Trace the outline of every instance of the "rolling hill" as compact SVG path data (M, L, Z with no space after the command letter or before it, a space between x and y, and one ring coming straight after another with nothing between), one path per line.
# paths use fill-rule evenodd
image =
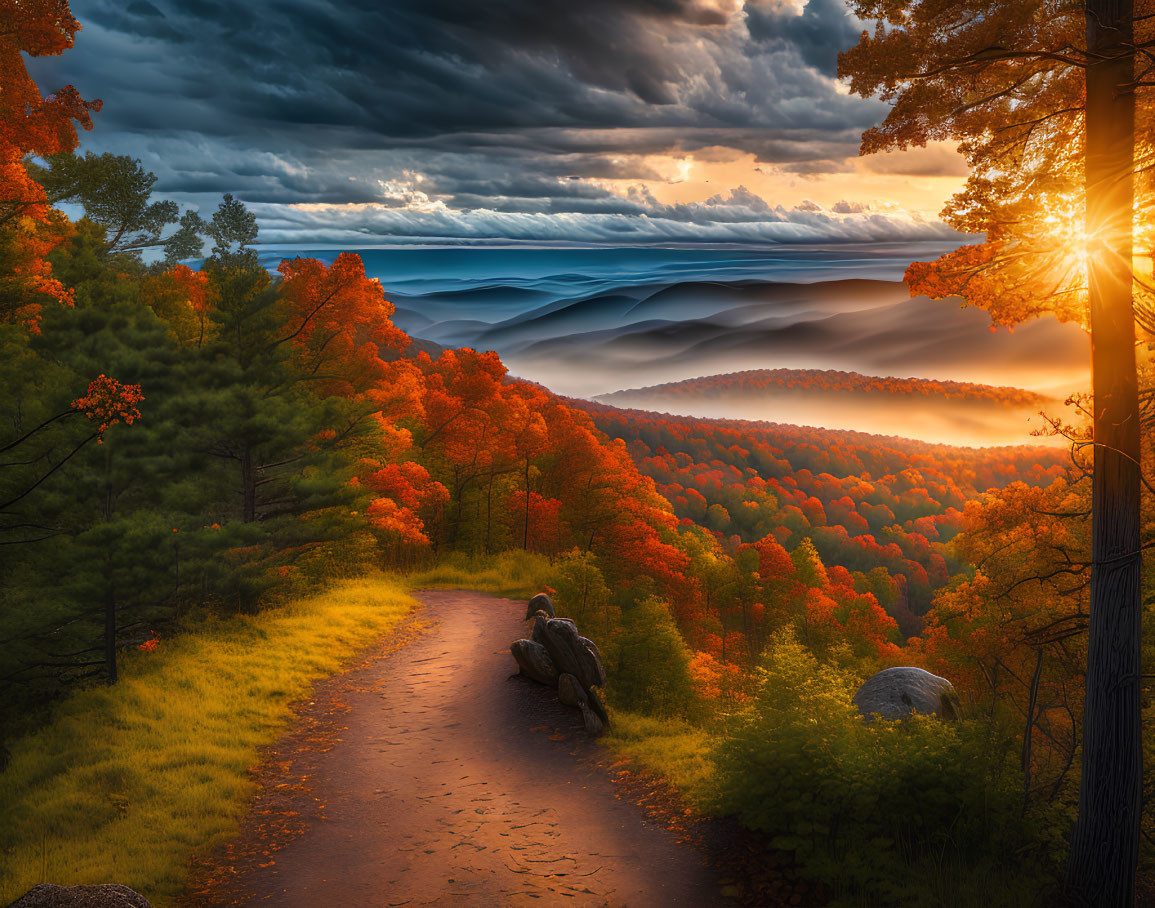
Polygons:
M597 395L598 401L620 407L653 410L687 416L733 418L838 428L979 446L1048 441L1028 433L1045 425L1040 413L1058 414L1063 407L1053 397L1014 387L913 378L879 377L834 370L771 369L728 373Z

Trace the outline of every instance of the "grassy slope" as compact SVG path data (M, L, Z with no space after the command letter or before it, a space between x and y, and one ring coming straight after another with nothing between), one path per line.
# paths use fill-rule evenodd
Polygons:
M133 653L124 659L122 680L116 687L81 690L59 705L49 726L13 744L11 762L0 776L0 904L6 904L40 881L75 883L123 882L163 905L181 891L189 855L233 836L253 789L247 770L259 761L259 749L275 740L290 717L290 704L306 695L313 680L335 673L407 614L415 605L399 580L367 578L342 584L320 595L257 615L209 621L167 641L154 654Z
M614 712L614 723L601 743L620 756L627 757L671 783L690 804L705 811L711 796L714 766L709 753L716 742L707 731L677 719L650 717L634 713Z
M509 598L527 598L545 590L554 570L545 556L514 550L491 556L469 556L454 552L434 566L423 571L405 576L403 581L409 589L469 589Z

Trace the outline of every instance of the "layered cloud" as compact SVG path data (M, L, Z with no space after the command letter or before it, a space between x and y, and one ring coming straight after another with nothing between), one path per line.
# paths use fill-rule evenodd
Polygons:
M106 103L86 147L140 156L166 194L198 203L231 191L259 210L264 239L318 241L323 233L361 242L397 237L475 237L650 242L671 239L766 241L853 239L942 234L941 224L856 199L861 211L799 210L797 201L731 185L722 194L705 187L693 200L665 198L661 189L741 158L756 172L800 178L865 171L852 162L861 132L886 113L882 103L849 96L834 77L836 53L853 43L861 27L840 0L811 0L803 5L774 0L498 0L475 4L453 0L255 0L242 4L197 0L91 0L75 10L85 26L74 49L60 58L34 61L34 74L46 89L68 82ZM957 160L948 153L923 155L919 175L957 173ZM881 161L878 174L904 173L901 163Z

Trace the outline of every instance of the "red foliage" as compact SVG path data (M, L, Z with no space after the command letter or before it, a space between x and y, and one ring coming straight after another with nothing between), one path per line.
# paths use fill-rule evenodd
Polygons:
M386 300L380 282L366 276L362 259L354 253L341 253L328 268L316 259L298 259L282 261L278 269L283 279L280 296L286 311L287 334L280 340L292 344L301 371L322 382L322 392L352 396L377 386L385 379L388 369L382 353L403 350L409 343L409 337L390 320L395 308Z
M109 427L122 421L126 424L131 424L142 416L137 406L144 399L140 385L125 385L102 374L89 383L86 395L73 401L71 405L74 410L82 411L87 418L100 424L97 429L98 443L102 443L102 436Z
M101 101L85 102L70 84L44 99L27 71L22 54L35 57L59 54L71 47L80 25L71 14L66 0L0 0L0 128L0 229L9 230L13 253L4 295L8 299L0 305L0 319L27 324L35 330L40 308L34 294L47 295L71 303L71 292L53 278L45 256L64 239L64 218L49 208L43 188L30 178L22 162L28 154L43 156L73 151L78 142L74 121L91 130L90 112L100 110Z

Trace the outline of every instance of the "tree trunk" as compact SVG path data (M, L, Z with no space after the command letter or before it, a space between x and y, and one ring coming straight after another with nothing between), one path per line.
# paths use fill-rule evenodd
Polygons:
M118 681L117 655L116 651L117 633L115 571L113 550L109 549L105 556L104 627L104 651L106 667L106 681L110 686ZM106 450L104 459L105 477L103 512L105 524L111 523L115 510L116 499L113 492L112 473L113 447L109 446Z
M1082 771L1078 814L1067 875L1070 894L1077 902L1110 908L1129 908L1133 903L1139 839L1142 783L1139 683L1140 663L1140 439L1132 288L1134 107L1132 32L1132 0L1091 0L1086 4L1088 49L1095 62L1086 69L1086 181L1089 287L1091 317L1094 438L1091 599L1084 712Z
M1023 773L1023 797L1022 814L1025 814L1029 805L1032 777L1032 747L1036 710L1043 663L1043 649L1036 649L1036 664L1029 688L1029 699L1021 755L1021 765Z

